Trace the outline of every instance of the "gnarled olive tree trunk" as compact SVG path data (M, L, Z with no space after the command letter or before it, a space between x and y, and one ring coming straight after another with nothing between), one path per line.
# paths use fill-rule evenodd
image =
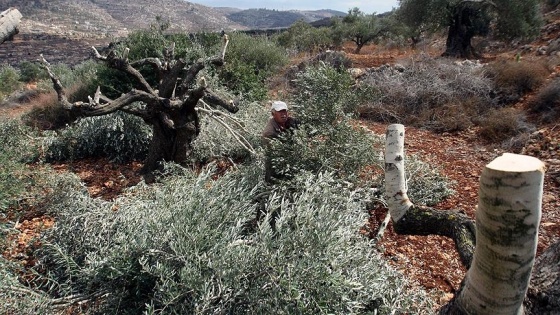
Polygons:
M480 181L478 209L476 215L476 236L477 242L472 264L455 298L441 310L440 314L524 314L523 303L528 287L537 247L538 231L541 215L542 194L544 177L544 163L533 157L507 153L488 164L483 170Z
M461 58L478 58L479 54L476 52L471 43L473 37L479 35L485 35L489 29L490 18L486 11L488 7L494 5L491 1L483 0L464 0L456 4L452 11L451 17L449 23L448 34L446 42L446 49L442 56L447 56Z
M122 71L134 79L140 88L132 90L116 99L110 99L101 94L99 87L93 98L86 102L80 102L70 103L60 82L50 70L47 61L43 59L43 63L48 71L61 104L66 109L79 117L106 115L116 111L121 111L140 117L153 128L153 136L143 168L143 173L149 173L156 169L160 161L170 161L182 164L187 160L192 150L192 143L200 131L199 116L196 108L200 100L213 107L220 106L231 112L236 112L238 108L234 101L224 99L207 87L206 80L202 78L196 82L198 73L209 63L219 66L223 65L229 38L225 35L221 54L216 57L198 60L188 67L187 62L181 59L174 59L174 47L170 47L164 54L164 61L157 58L148 58L130 62L127 57L128 49L119 57L113 50L106 56L102 56L93 48L97 60L105 63L108 67ZM150 66L158 78L156 87L152 87L137 69L144 66ZM137 106L141 102L145 106Z
M453 238L462 263L468 268L471 263L475 242L474 222L464 214L457 211L447 210L439 210L415 205L408 199L405 175L404 138L405 130L403 125L399 124L388 125L386 136L385 165L385 193L389 211L395 232L408 235L440 235Z

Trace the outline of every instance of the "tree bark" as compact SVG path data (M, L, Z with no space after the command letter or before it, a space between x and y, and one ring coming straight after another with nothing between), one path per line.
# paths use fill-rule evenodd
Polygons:
M528 314L541 315L552 315L560 313L560 241L552 245L541 255L537 259L535 263L525 304Z
M11 40L15 34L19 32L18 28L20 21L22 17L21 13L15 8L10 8L0 13L0 44L7 40Z
M479 193L479 204L476 216L476 234L477 244L471 266L456 297L441 310L440 314L524 314L523 302L528 286L537 246L541 209L544 174L544 164L535 157L506 153L487 165L481 174Z
M470 218L458 211L438 210L414 205L408 198L405 176L404 157L404 126L399 124L388 125L386 136L385 163L385 193L390 215L393 220L393 227L396 233L407 235L439 235L453 238L462 263L468 268L470 266L475 243L474 224Z
M472 46L471 41L475 34L473 27L471 24L471 17L476 13L472 8L463 6L460 3L455 10L448 30L448 34L446 42L446 49L442 56L446 56L460 58L474 58L479 57Z

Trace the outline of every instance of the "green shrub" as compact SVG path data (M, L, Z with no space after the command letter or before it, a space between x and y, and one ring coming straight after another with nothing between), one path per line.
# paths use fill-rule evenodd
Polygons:
M141 159L145 157L151 137L151 131L142 119L122 112L116 112L109 115L83 118L76 123L58 132L47 132L44 140L45 154L46 161L53 161L68 160L96 156L105 156L115 161L121 162L136 159Z
M0 213L4 213L5 210L19 200L24 198L26 194L26 189L33 184L34 180L30 175L31 171L26 167L26 163L36 160L38 155L36 135L32 130L24 126L17 120L10 120L2 119L0 122Z
M289 178L302 171L318 172L323 171L334 172L342 178L351 177L355 179L360 170L367 165L372 165L382 166L375 148L380 148L380 141L364 129L353 124L351 120L352 112L359 101L359 94L352 89L353 79L345 72L339 72L335 69L326 65L309 68L298 76L296 90L293 97L294 109L295 114L301 123L301 127L292 134L283 134L284 138L279 141L273 141L269 153L273 168L276 172Z
M48 74L44 71L39 63L35 62L24 61L19 64L20 77L20 81L29 83L30 82L36 82L42 79L48 79Z
M75 84L79 79L68 65L61 63L57 64L51 65L51 69L59 79L63 87L69 87ZM52 81L47 77L44 78L37 82L37 89L44 92L50 91L54 90L53 89Z
M2 65L0 68L0 100L13 92L21 87L21 83L19 81L20 77L19 73L16 69L11 66L7 65Z
M219 76L223 83L236 94L242 94L247 101L258 101L262 100L266 97L267 89L267 79L288 63L288 61L285 49L282 48L264 36L260 37L254 37L241 33L233 33L230 38L230 42L226 56L226 65L219 71Z
M278 44L287 49L296 53L306 52L307 53L314 52L317 50L326 48L335 45L335 40L333 40L332 28L322 27L320 28L314 27L308 23L304 22L303 20L299 20L291 25L288 29L282 32L273 38L278 42Z
M422 312L432 306L424 292L409 289L403 276L390 269L368 240L357 232L366 220L367 213L352 191L327 174L303 174L294 179L295 193L280 187L272 191L265 203L266 210L279 212L274 231L265 219L252 234L244 233L243 224L254 216L255 197L262 168L252 165L214 180L209 177L212 173L205 172L198 176L182 171L180 176L168 176L160 185L135 187L126 199L122 198L112 203L90 199L84 191L76 191L76 183L61 178L50 208L57 217L57 226L50 230L38 266L50 276L49 292L63 297L75 294L109 293L101 301L101 312L130 314L163 312L167 314L342 314Z

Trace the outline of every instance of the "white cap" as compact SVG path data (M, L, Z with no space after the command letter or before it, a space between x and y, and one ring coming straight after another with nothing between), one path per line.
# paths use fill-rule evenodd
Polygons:
M279 101L273 101L271 106L272 110L276 111L287 110L288 108L287 104L285 102Z

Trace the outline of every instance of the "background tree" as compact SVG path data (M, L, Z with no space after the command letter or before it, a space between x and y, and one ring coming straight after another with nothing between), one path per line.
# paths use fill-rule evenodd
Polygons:
M359 10L360 9L356 7L348 11L350 12L342 19L341 23L337 23L336 25L339 29L337 32L335 29L335 33L340 32L343 36L356 44L355 54L358 54L363 46L377 39L387 32L387 28L382 18L379 17L374 14L365 14Z
M498 37L509 39L519 37L528 37L534 35L540 24L539 0L525 0L498 0L494 1L484 0L454 0L450 1L436 0L400 0L400 5L398 12L400 19L412 29L425 30L433 32L447 27L446 51L442 55L466 58L470 58L478 56L472 46L471 41L474 36L487 36L491 30ZM491 29L491 22L495 22L495 27Z
M283 47L300 52L314 52L318 49L326 48L334 44L338 44L342 41L333 41L332 28L328 27L315 27L302 20L299 20L294 23L286 30L281 33L276 37L276 41Z
M199 116L196 108L200 101L213 107L220 106L234 113L239 109L233 100L228 100L210 88L206 79L202 77L197 81L198 74L209 64L223 66L226 49L229 41L225 34L222 50L219 56L195 59L194 55L189 56L187 52L182 52L183 55L192 58L177 58L174 42L161 53L160 57L151 57L134 60L129 59L130 48L126 47L120 52L112 49L107 56L103 56L94 48L95 58L111 68L127 76L131 86L128 92L110 97L103 95L99 87L88 101L69 102L62 84L51 70L47 61L43 59L43 63L47 69L62 106L77 117L100 116L119 111L142 118L152 129L152 139L144 165L143 172L148 173L156 169L159 161L170 161L181 164L185 163L192 151L192 143L200 131ZM157 37L164 30L160 27L156 32L149 33Z

